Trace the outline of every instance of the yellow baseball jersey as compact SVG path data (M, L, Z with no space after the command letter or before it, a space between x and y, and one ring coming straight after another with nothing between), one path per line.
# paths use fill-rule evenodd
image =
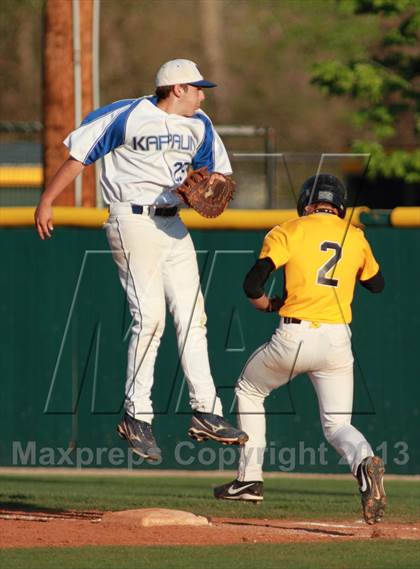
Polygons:
M282 316L287 316L316 322L333 323L351 323L351 308L356 280L368 280L377 274L379 266L364 235L363 231L347 223L336 215L325 213L316 213L291 220L273 228L265 237L259 258L271 257L276 269L285 264L285 284L286 300L279 312Z

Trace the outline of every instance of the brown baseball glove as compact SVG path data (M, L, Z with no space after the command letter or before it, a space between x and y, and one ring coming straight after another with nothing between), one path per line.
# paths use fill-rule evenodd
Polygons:
M236 183L229 177L219 173L216 174L224 179L216 178L210 183L213 173L208 172L207 167L203 167L190 173L181 185L177 188L176 192L188 206L192 208L206 218L214 218L220 215L226 208L231 199L232 201Z

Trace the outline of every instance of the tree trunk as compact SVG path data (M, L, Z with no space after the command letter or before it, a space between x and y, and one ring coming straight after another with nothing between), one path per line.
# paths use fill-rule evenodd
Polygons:
M217 111L217 119L221 124L227 120L226 112L225 97L228 92L227 77L225 66L223 42L224 27L223 12L223 0L200 0L200 13L202 29L203 49L209 64L209 72L205 74L209 76L209 80L213 81L219 85L212 94L215 98ZM198 60L198 68L202 67Z

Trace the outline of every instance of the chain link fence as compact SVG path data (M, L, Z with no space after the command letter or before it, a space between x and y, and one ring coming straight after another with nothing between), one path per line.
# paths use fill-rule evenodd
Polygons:
M221 125L216 127L228 150L237 184L237 191L230 207L238 209L289 209L295 207L298 190L305 179L321 170L330 172L344 179L354 175L359 177L364 175L368 159L366 155L279 152L274 129L267 127ZM42 137L43 125L39 122L18 122L0 121L0 207L33 206L37 204L43 185L42 154Z

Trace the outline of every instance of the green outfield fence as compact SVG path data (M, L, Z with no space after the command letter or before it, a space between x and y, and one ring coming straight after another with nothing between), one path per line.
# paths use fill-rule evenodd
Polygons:
M2 253L2 276L0 280L1 374L0 465L31 466L132 467L132 458L116 435L115 426L120 416L123 396L127 339L130 320L126 304L103 232L98 228L56 227L53 239L41 243L32 227L0 227L0 245ZM356 355L354 421L386 461L388 473L420 473L420 454L418 440L420 417L419 346L418 334L420 263L420 228L396 228L381 224L377 216L375 225L367 225L365 231L381 264L386 281L386 289L382 295L373 295L359 287L354 301L353 346ZM255 312L242 293L242 279L258 253L266 229L213 230L191 229L197 251L208 317L208 338L212 370L227 416L234 420L233 384L250 353L269 338L276 325L277 316ZM346 466L338 464L336 452L324 443L318 417L317 403L309 380L303 376L275 393L267 401L269 443L265 468L275 471L347 472ZM237 453L233 448L189 441L186 434L190 418L187 391L179 364L173 327L170 317L159 353L153 397L156 413L154 429L164 457L158 468L207 469L234 468ZM281 290L281 276L276 274L272 290ZM142 463L138 468L154 468Z

